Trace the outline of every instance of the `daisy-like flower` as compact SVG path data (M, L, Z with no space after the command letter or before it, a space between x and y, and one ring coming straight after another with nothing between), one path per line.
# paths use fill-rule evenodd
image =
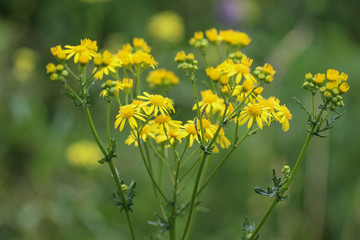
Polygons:
M128 104L130 105L127 105L120 107L119 113L116 117L115 126L116 129L120 124L120 126L119 130L122 131L125 125L126 121L128 121L130 125L131 128L134 129L138 127L138 126L137 122L135 118L145 122L145 115L136 110L132 104Z
M180 128L182 123L181 121L176 120L172 120L170 116L168 115L157 115L154 120L149 121L149 125L151 128L152 129L159 129L163 130L165 128L168 132L170 129L179 128Z
M143 40L145 39L139 38L133 38L133 45L135 49L135 53L137 51L142 51L148 53L152 52L151 51L151 48L148 46L146 41Z
M282 125L282 130L283 128L284 132L288 131L289 127L289 120L293 119L292 118L292 115L288 109L285 105L283 105L277 108L278 112L277 113L280 119L279 121Z
M153 58L153 56L145 52L139 51L130 55L129 55L132 64L139 65L144 68L152 67L154 69L158 66L158 62Z
M250 37L245 33L232 30L228 30L224 31L220 31L220 36L223 38L224 42L228 43L234 46L247 46L251 41Z
M145 109L144 110L147 115L151 115L153 112L156 117L159 112L164 116L167 115L171 112L175 112L172 101L168 98L160 95L155 94L155 95L144 92L143 95L145 96L138 96L139 99L145 100L145 102L139 106L143 107L149 105L150 105L148 109L143 108Z
M239 84L243 77L247 80L251 80L255 85L257 82L253 75L252 75L250 71L250 67L253 61L253 60L244 56L243 56L240 62L241 63L234 63L231 59L224 62L217 67L218 68L229 77L236 76L235 80L236 84Z
M193 144L194 140L198 141L198 137L197 132L195 128L195 126L193 122L191 123L192 122L185 124L183 127L183 128L189 137L189 146L190 148Z
M206 29L205 34L206 36L209 41L215 43L220 43L222 39L220 35L218 35L218 33L216 29L214 28L211 29L207 30Z
M119 81L117 87L126 93L129 93L133 85L133 79L127 78L123 78L122 82Z
M240 113L239 117L238 118L238 125L242 125L248 121L248 123L247 127L250 129L255 121L261 130L263 127L263 122L268 123L268 115L267 108L263 106L258 103L249 103Z
M65 49L64 51L60 45L58 45L56 46L51 48L51 51L53 55L54 56L60 59L61 60L67 59L66 58L66 54Z
M225 133L223 129L224 128L221 128L217 137L216 142L216 143L220 144L221 148L228 148L230 145L231 144L229 140L225 137Z
M203 111L205 107L206 108L205 110L208 115L210 112L213 113L214 113L218 111L222 111L224 108L223 102L224 100L219 98L219 97L210 90L205 90L207 91L201 91L201 95L202 99L199 103L200 112L201 111ZM197 105L196 104L193 106L193 110L197 109Z
M173 145L175 141L179 141L177 142L181 143L181 139L185 138L187 135L187 134L183 129L177 128L173 128L175 129L171 129L165 133L164 131L155 137L155 141L158 143L160 143L168 140L169 139L170 144ZM170 145L166 146L164 147L170 147Z
M93 41L89 39L82 39L80 45L73 46L67 45L64 47L68 49L64 50L67 55L66 59L69 59L74 56L74 63L78 63L80 56L89 60L91 60L96 54L97 49L98 51L97 42L95 41Z
M269 97L271 98L265 99L263 98L258 101L260 105L265 106L269 114L268 115L267 119L268 123L269 126L272 118L273 118L277 121L280 121L280 119L276 111L274 111L280 108L280 103L279 99L278 99L274 97Z
M258 95L257 95L253 93L250 95L249 95L251 91L252 91L254 87L254 83L250 80L246 79L243 83L242 85L237 85L234 90L232 95L235 96L237 96L237 101L240 102L246 97L247 97L246 101L244 102L253 102L255 97L256 99Z
M149 125L144 125L141 130L139 135L142 141L145 142L147 141L148 137L154 138L155 140L155 136L151 129ZM131 131L131 133L125 141L125 144L129 145L134 144L136 148L138 146L138 142L137 140L138 136L137 131Z
M103 79L103 74L107 75L111 72L116 72L115 68L121 66L120 61L119 59L114 57L110 52L106 51L101 55L102 54L97 54L94 59L94 63L96 67L94 68L93 73L95 73L94 78L99 79Z

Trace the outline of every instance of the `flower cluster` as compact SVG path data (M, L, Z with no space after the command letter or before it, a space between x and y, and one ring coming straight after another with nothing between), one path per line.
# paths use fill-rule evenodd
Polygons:
M305 81L303 84L303 88L310 91L314 94L316 94L316 92L320 92L323 101L325 105L329 105L330 110L335 110L336 107L343 107L344 105L343 99L342 95L347 92L350 88L349 84L347 83L348 75L343 72L340 75L339 71L332 69L327 69L326 75L323 73L318 73L313 76L310 72L305 75Z
M179 79L174 73L174 72L166 70L167 69L158 69L150 72L146 80L149 84L150 88L165 88L177 85L179 83Z

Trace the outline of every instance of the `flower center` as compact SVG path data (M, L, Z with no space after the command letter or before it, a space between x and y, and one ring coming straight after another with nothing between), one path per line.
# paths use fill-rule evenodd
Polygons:
M160 115L158 116L154 119L155 123L156 123L160 124L169 122L171 119L171 117L167 115L163 116L164 115Z
M249 106L247 110L247 111L250 116L256 117L261 115L262 111L261 106L258 104L254 104L250 106Z
M163 97L159 95L153 95L155 96L150 96L149 100L152 105L159 106L163 106L164 104L164 97Z
M133 116L135 112L135 111L132 106L123 106L120 111L120 114L122 118L129 118Z
M197 133L195 128L196 127L192 125L188 125L185 129L186 132L192 135L197 135Z
M247 73L251 72L250 71L249 67L242 64L236 64L235 66L235 70L239 73L243 73L243 74Z

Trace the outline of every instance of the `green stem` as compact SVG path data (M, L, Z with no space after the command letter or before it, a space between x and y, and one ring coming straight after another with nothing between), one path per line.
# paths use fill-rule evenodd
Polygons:
M184 240L185 240L190 224L192 218L195 201L197 194L199 183L201 178L202 172L207 155L204 153L202 153L202 157L200 161L200 164L193 189L192 195L190 203L190 206L187 218L186 224L184 229L183 234L181 239Z
M286 183L280 188L280 192L282 192L286 191L294 179L296 174L300 167L305 155L308 148L310 142L316 129L320 128L320 127L323 122L325 118L321 121L320 125L318 125L325 108L327 104L325 104L325 107L321 109L319 113L308 134L304 144L300 153L293 169ZM248 240L254 240L256 236L267 219L279 201L278 197L275 197L272 203L262 218L260 222L256 227L251 236Z
M141 155L142 159L149 176L150 176L151 180L153 184L165 201L169 204L170 202L166 197L156 182L152 174L146 161L146 160L141 144L139 136L138 138L138 145Z

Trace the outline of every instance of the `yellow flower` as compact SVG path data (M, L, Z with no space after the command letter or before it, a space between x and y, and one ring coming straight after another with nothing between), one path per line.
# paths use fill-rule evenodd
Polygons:
M154 131L154 129L158 129L162 130L165 128L168 132L168 130L176 128L180 128L182 123L181 121L174 120L173 121L169 115L157 115L154 120L149 121L149 125Z
M142 107L149 105L150 105L148 109L144 109L144 110L147 115L151 115L153 112L156 117L159 112L163 115L168 115L171 111L175 112L172 101L168 98L160 95L155 94L155 95L144 92L143 94L146 96L138 96L139 99L145 100L147 101L140 105Z
M133 38L133 45L135 49L135 53L137 51L143 51L147 53L150 53L151 51L151 49L144 40L145 39L139 38Z
M271 97L267 99L261 99L259 100L259 104L265 107L266 111L269 113L268 116L268 124L269 126L272 118L272 117L277 121L281 120L280 119L276 111L275 110L280 108L279 102L280 103L279 99L278 99L274 97Z
M221 71L218 69L213 67L209 67L207 68L206 69L206 74L211 80L215 81L219 80L219 79L221 75Z
M324 82L325 78L325 74L323 74L319 73L315 75L314 78L316 83L320 85Z
M119 130L122 131L125 125L126 121L126 119L129 123L131 128L134 129L138 127L138 126L137 122L135 118L145 122L146 120L144 119L145 115L137 111L136 110L132 104L128 104L130 105L127 105L120 107L119 113L116 117L115 126L116 129L120 124L120 126Z
M224 62L217 67L218 68L224 73L226 73L228 77L236 76L235 81L238 85L243 77L248 80L251 80L254 84L258 83L254 77L250 72L250 67L253 61L253 60L248 58L244 56L243 58L242 56L241 62L235 64L232 60L228 60Z
M284 132L288 131L289 127L289 120L293 119L292 118L292 115L288 109L284 104L277 109L278 111L278 113L277 113L280 119L279 121L282 125L282 130L283 128Z
M66 54L65 49L64 51L60 45L58 45L56 46L51 48L51 51L53 55L54 56L60 59L61 60L67 59L66 58Z
M147 141L148 137L155 138L155 136L152 130L149 126L150 125L144 125L141 130L139 135L142 141L145 142ZM134 144L137 148L138 144L137 138L138 136L137 131L131 131L131 133L125 141L125 144L129 145Z
M214 113L218 111L222 111L224 109L223 102L224 100L219 98L219 97L210 90L205 90L207 91L201 91L201 95L202 99L199 103L200 112L201 111L203 111L205 107L206 108L205 110L207 114L212 113ZM193 110L197 109L197 105L196 104L193 106Z
M336 70L332 69L328 69L326 75L326 76L329 82L330 81L337 81L339 74L340 73Z
M186 57L186 53L183 51L181 51L177 53L175 58L174 59L176 63L177 61L177 63L185 61Z
M207 38L210 42L220 42L222 40L220 36L218 34L217 30L214 28L208 30L207 31L206 29L205 34Z
M189 137L189 146L190 148L193 144L195 138L196 141L198 141L197 130L196 132L195 126L193 120L192 122L185 124L183 127L185 131Z
M52 73L56 71L56 66L52 63L48 63L50 64L47 64L46 68L47 70L48 75L50 73Z
M131 60L131 63L137 65L141 65L141 67L146 68L150 66L154 69L158 64L153 57L149 54L145 52L139 51L130 55L129 56Z
M261 130L263 126L263 122L268 123L268 115L267 108L263 106L258 103L249 103L240 113L239 117L238 118L238 125L242 125L248 121L248 123L247 127L250 129L253 125L253 124L255 120Z
M123 81L118 83L117 87L125 92L127 92L132 88L133 84L133 79L127 78L123 78Z
M98 54L96 55L94 61L94 63L96 66L93 71L94 74L95 72L94 78L99 79L103 79L103 75L109 75L110 71L111 72L115 73L117 71L114 69L121 66L119 59L114 57L111 53L106 50L103 54L104 55Z
M179 83L179 79L172 71L168 71L165 69L156 69L158 70L151 71L146 79L152 89L153 88L160 86L166 86L175 85Z
M80 56L81 55L87 57L89 61L90 60L96 55L96 52L98 48L97 46L97 42L89 39L82 39L80 45L73 46L67 45L64 47L68 49L64 50L67 55L66 59L69 59L74 56L74 63L78 63Z
M71 144L66 150L66 155L68 160L71 165L84 167L88 168L92 168L97 167L98 163L97 161L101 159L102 155L102 154L97 145L97 144L88 140L81 140Z
M160 143L169 140L170 144L173 145L175 141L179 141L177 142L181 143L181 139L186 137L187 135L187 134L183 129L177 128L175 129L171 129L166 132L163 132L156 136L155 139L157 143ZM169 145L165 147L170 147L170 145Z
M227 30L225 31L220 31L220 36L223 38L224 42L229 43L234 46L247 46L251 41L251 40L247 34L245 33L232 30Z
M343 82L339 87L340 92L342 93L346 93L350 88L349 84L345 82Z

